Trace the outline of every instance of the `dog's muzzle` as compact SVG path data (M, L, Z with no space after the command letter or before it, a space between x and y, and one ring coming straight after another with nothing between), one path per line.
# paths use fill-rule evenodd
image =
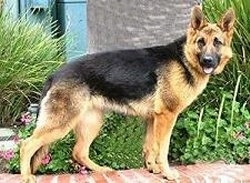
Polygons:
M215 70L218 65L219 60L218 56L214 55L205 55L201 57L200 64L204 73L207 74L212 74L214 70Z

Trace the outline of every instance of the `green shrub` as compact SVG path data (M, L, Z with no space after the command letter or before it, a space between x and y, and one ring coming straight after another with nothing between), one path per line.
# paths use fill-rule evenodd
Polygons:
M39 24L33 24L29 22L24 18L20 20L14 21L9 15L1 14L0 17L0 94L0 126L9 124L15 121L21 113L27 106L31 102L37 101L40 92L41 86L47 76L62 63L63 58L61 53L62 51L62 43L61 38L59 39L52 38L55 34L54 32L50 33L51 29L54 25L53 24L43 27Z
M115 169L120 169L137 168L142 167L143 163L142 158L142 149L144 138L145 129L143 122L138 118L130 117L126 117L116 114L112 113L107 115L105 121L106 122L102 131L100 135L93 144L91 150L91 157L97 162L101 165L109 166Z
M240 163L238 164L250 163L250 110L246 108L246 105L242 105L238 102L233 100L234 96L233 93L227 92L225 92L222 88L219 97L221 101L220 105L215 108L211 106L207 105L196 111L191 109L181 116L177 124L173 134L170 150L170 155L172 160L187 164L198 162L211 162L219 160L222 160L228 163Z

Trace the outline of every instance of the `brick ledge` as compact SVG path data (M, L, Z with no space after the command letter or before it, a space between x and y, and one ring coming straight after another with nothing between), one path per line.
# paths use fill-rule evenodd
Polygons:
M181 176L180 181L182 183L231 183L250 183L250 165L233 165L221 164L215 163L217 164L199 164L184 166L176 166L175 168L179 171ZM74 174L48 175L38 175L37 177L38 183L79 183L77 182L86 183L159 183L170 182L172 181L167 181L160 176L162 175L156 175L149 172L143 169L132 169L130 170L126 170L109 172L105 173L93 173L88 175ZM0 174L0 183L20 183L20 174Z

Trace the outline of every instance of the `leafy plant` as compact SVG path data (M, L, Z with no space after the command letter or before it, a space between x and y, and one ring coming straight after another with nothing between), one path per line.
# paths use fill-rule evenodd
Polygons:
M143 165L142 158L142 149L144 137L145 130L142 121L138 118L129 117L125 117L121 115L111 113L106 116L104 128L102 130L99 138L97 138L91 148L91 157L97 162L102 165L109 166L115 169L119 169L138 168Z
M222 91L220 107L215 109L208 106L206 106L199 112L187 111L185 115L182 116L177 124L176 131L182 132L180 134L174 133L172 141L172 151L171 155L176 159L183 163L193 163L198 162L222 160L229 163L250 163L250 141L249 137L250 131L250 111L243 105L235 101L235 105L232 109L233 94L228 92ZM178 143L184 139L179 140L182 134L184 134L186 139L184 142ZM233 110L234 116L233 124L231 121L231 116L230 116ZM185 129L184 133L179 129ZM178 157L176 157L176 152L177 150Z
M15 121L23 110L27 107L27 105L33 101L37 101L40 95L41 86L45 78L56 68L61 64L63 59L62 52L62 38L53 38L56 34L55 32L51 32L51 29L56 27L53 23L44 27L42 25L31 23L24 18L15 21L7 14L1 13L0 18L0 94L1 92L0 101L0 125L6 125Z

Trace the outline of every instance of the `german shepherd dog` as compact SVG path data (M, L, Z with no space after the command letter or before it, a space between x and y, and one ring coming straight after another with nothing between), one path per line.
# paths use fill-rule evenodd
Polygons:
M200 6L195 6L192 10L190 23L185 36L167 45L140 49L122 50L94 54L83 56L65 65L48 79L44 86L37 125L32 136L22 142L20 153L22 182L35 182L34 174L38 168L44 155L48 152L49 144L63 137L73 129L76 136L76 144L73 150L73 157L76 161L94 171L111 171L109 167L101 167L89 159L89 147L98 134L103 123L103 113L110 110L130 115L138 115L147 121L147 129L143 151L146 169L154 173L160 173L169 180L174 180L178 178L178 171L170 169L167 156L169 149L170 137L178 115L197 98L206 86L211 75L220 73L233 55L230 46L234 30L235 15L233 10L229 9L216 24L209 23L205 19Z

